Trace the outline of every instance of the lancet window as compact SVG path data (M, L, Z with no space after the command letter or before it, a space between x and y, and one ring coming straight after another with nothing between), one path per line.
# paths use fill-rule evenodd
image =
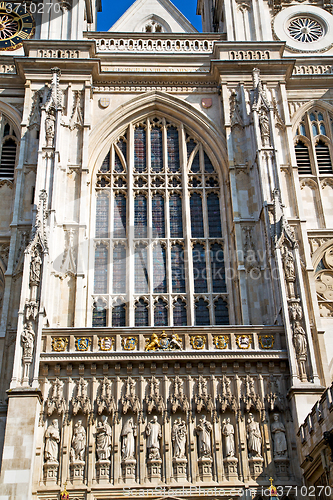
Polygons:
M326 110L318 109L311 110L304 115L296 130L295 146L295 150L298 169L300 175L333 175L333 170L332 165L333 151L332 147L333 141L332 118Z
M151 117L141 122L130 125L112 146L96 175L94 247L93 326L100 326L104 319L104 326L160 326L215 325L228 324L227 294L222 233L222 208L220 175L203 144L181 125L171 123L161 117ZM109 304L107 308L98 304L100 299Z
M17 143L18 143L15 132L11 123L3 116L1 116L0 121L0 178L5 179L13 179L16 164L17 150Z

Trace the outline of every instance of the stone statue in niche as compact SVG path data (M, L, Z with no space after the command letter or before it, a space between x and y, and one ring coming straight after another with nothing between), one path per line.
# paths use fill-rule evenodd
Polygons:
M96 449L98 460L107 460L110 458L111 448L111 427L108 422L106 416L103 416L101 420L98 423L96 430Z
M225 451L226 457L234 457L235 455L235 450L234 431L234 427L230 422L230 418L227 418L227 420L224 420L223 423L222 432L225 437Z
M39 252L37 248L36 247L31 258L30 267L30 285L38 285L40 281L41 277L41 270L42 260L40 256Z
M175 420L172 429L172 433L171 437L174 444L174 451L173 458L185 458L185 452L187 433L187 427L185 421L180 418Z
M274 419L271 425L271 432L273 436L274 444L274 458L281 457L286 457L288 454L287 450L286 431L284 424L280 420L280 416L277 412L273 417Z
M53 147L53 142L55 134L55 118L53 113L49 112L46 117L45 122L45 129L46 147Z
M122 451L121 449L122 456L122 460L126 461L127 460L133 460L135 453L135 438L137 434L137 426L134 424L132 416L124 425L121 432L122 440Z
M307 381L306 365L308 345L305 331L304 330L299 321L295 321L293 328L293 340L296 356L300 374L301 381Z
M211 438L212 424L206 420L206 416L202 415L201 419L199 420L199 424L196 426L195 431L198 436L199 446L199 458L211 457Z
M284 269L286 278L290 280L294 280L295 278L295 267L293 253L286 247L285 246L285 251L283 259L284 265Z
M82 420L78 420L75 425L74 428L71 446L70 455L71 461L72 463L79 462L83 462L84 460L86 444L86 432L82 424Z
M160 459L160 445L159 440L162 438L161 427L155 415L152 420L148 423L146 427L145 432L147 439L148 459L153 460Z
M270 132L269 121L266 110L262 108L259 112L259 121L261 136L263 146L270 146Z
M35 333L33 329L32 322L28 321L25 326L22 333L21 337L21 341L23 349L23 361L31 363L33 352Z
M248 449L250 458L253 457L261 457L261 448L262 440L260 428L259 423L255 421L252 413L250 413L248 417L247 426L247 431Z
M58 450L60 439L60 435L59 431L58 420L55 418L45 431L45 444L44 457L46 463L58 463Z

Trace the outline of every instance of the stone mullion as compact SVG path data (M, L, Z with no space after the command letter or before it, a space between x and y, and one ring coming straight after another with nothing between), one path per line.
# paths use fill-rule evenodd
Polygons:
M126 219L127 221L128 254L127 258L128 268L127 279L128 307L128 326L135 326L134 296L135 276L135 270L134 237L134 191L133 187L134 177L133 173L134 171L134 128L131 123L128 128L128 175L127 173L128 181L127 215Z
M152 210L151 171L151 124L149 119L147 119L146 136L146 162L148 175L147 178L148 182L147 197L147 237L148 239L147 252L148 290L149 302L148 309L149 313L148 316L148 325L153 326L154 324L154 308L153 287L154 283L153 276L153 251L152 244L153 235L152 214Z
M194 291L193 268L192 250L191 241L191 229L190 206L188 183L187 163L186 134L182 124L179 131L180 133L180 151L181 173L183 180L183 201L182 205L183 227L184 234L183 234L185 246L184 249L184 258L185 278L188 304L187 311L187 317L188 325L190 326L194 325Z
M140 484L143 484L147 482L146 454L146 449L144 437L145 422L142 419L140 413L138 413L137 419L137 424L138 428L137 435L138 446L137 447L138 451L137 453L139 460L138 459L137 470L139 466L140 473L136 475L139 475ZM143 408L142 408L144 396L144 378L142 375L140 378L140 397L142 412L143 416Z
M213 466L215 471L214 475L214 479L218 482L222 482L225 480L225 476L223 462L223 448L222 439L220 418L219 418L216 410L217 392L217 388L218 382L215 376L213 375L211 376L212 392L212 398L214 403L215 411L213 415L213 431L215 440L215 463ZM219 443L219 447L217 446ZM214 447L211 448L214 449Z
M188 419L187 423L188 427L188 468L187 473L188 481L194 483L198 474L197 469L197 463L195 450L196 446L196 438L194 434L194 427L195 429L194 421L192 413L192 398L193 394L194 382L192 376L188 374L187 381L187 385L188 391L187 391L189 403ZM186 393L186 389L184 392Z
M205 187L205 174L204 157L202 145L200 145L199 155L200 161L202 185L201 197L202 201L203 224L204 230L204 240L203 242L205 250L205 258L206 276L207 294L209 298L209 305L210 325L214 324L214 309L212 297L212 280L210 264L209 251L209 231L208 214L207 199L207 195Z

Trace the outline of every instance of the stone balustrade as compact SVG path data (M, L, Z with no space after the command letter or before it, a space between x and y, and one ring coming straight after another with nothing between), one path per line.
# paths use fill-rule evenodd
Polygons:
M138 39L130 38L131 39L124 38L103 38L95 39L96 43L97 52L136 52L159 53L167 53L171 54L178 53L211 53L214 45L214 40L194 39L173 39L157 38L142 38Z

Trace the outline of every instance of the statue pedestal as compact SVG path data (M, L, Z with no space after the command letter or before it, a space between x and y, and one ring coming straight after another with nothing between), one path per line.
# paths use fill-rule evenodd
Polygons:
M84 461L76 461L70 463L70 472L71 480L72 484L77 484L82 483L84 479L84 475L85 463Z
M286 457L274 457L274 461L276 472L277 477L281 478L288 479L289 475L288 474L290 460Z
M148 473L148 477L151 482L159 482L161 479L161 471L162 461L159 457L159 459L148 459L147 462Z
M178 458L174 457L172 461L173 463L173 473L174 479L178 480L182 479L183 480L187 478L187 459L185 458Z
M264 459L261 457L251 457L249 460L250 473L252 478L255 479L263 472L263 467Z
M53 484L55 484L57 481L59 465L58 461L53 461L55 462L46 462L43 467L44 475L44 481L46 485Z
M121 468L122 466L122 471L123 481L126 483L131 483L135 482L136 465L136 461L134 458L130 459L130 458L122 461Z
M233 456L229 456L229 457L224 458L223 463L224 461L224 466L225 474L227 478L227 480L236 479L238 478L238 460L237 458Z
M110 460L98 460L96 463L96 474L98 483L105 482L109 482L110 462L111 464Z
M198 459L199 471L200 479L205 482L213 481L212 480L212 461L213 461L211 457L203 457Z

